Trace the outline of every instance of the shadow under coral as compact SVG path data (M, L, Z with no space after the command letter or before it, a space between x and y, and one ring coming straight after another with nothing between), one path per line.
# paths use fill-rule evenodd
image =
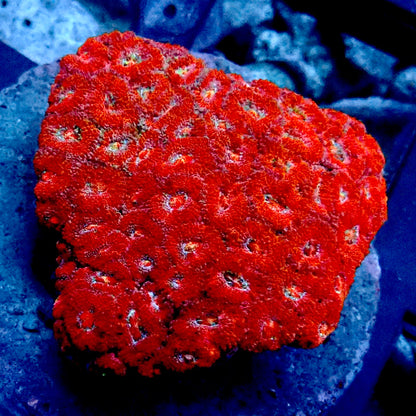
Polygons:
M122 377L110 374L104 375L94 372L86 372L84 367L75 365L67 356L64 364L62 376L70 389L75 393L81 402L91 405L102 414L128 414L134 409L152 413L156 411L155 407L160 404L165 408L163 414L170 411L177 407L187 407L198 404L202 407L205 400L217 399L221 401L228 401L234 397L234 388L239 385L247 385L251 383L253 378L252 370L253 354L241 351L236 353L232 358L225 357L221 359L210 368L196 368L183 373L165 372L160 375L150 379L133 372L128 372L126 376Z

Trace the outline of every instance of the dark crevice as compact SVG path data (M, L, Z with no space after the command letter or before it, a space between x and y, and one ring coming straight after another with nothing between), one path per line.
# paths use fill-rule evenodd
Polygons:
M173 4L169 4L171 5L166 6L163 11L164 16L170 19L174 18L176 16L177 12L176 6Z
M246 25L241 28L237 29L233 32L225 37L217 44L216 48L223 53L227 59L237 64L242 65L247 63L251 60L250 55L251 50L253 43L254 36L251 30L250 26Z
M55 287L55 279L56 259L58 255L58 251L56 247L56 244L59 239L60 234L54 230L44 226L40 226L33 253L32 263L31 264L33 273L44 286L49 293L55 297L57 294Z

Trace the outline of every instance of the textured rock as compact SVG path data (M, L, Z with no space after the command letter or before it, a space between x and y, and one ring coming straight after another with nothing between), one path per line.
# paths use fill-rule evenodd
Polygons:
M274 12L272 5L272 0L223 0L223 7L225 32L228 32L234 29L242 27L246 25L255 26L259 25L267 21L273 20Z
M143 375L159 374L161 367L181 371L197 366L209 367L225 352L237 347L251 351L274 350L291 343L305 348L320 345L335 328L356 269L368 251L370 242L386 218L385 184L382 175L384 159L377 144L361 123L337 111L319 109L314 102L266 81L245 82L240 76L207 69L202 61L193 57L185 49L136 37L133 33L115 32L88 40L76 54L64 57L49 99L49 105L39 138L39 148L34 161L39 180L36 187L37 213L42 223L61 232L57 288L61 292L54 306L55 332L64 352L88 350L90 362L124 375L127 367L134 367Z
M55 385L51 380L51 376L59 366L59 358L53 344L52 331L36 321L38 305L47 305L44 309L49 309L54 305L51 297L34 274L31 265L38 229L34 208L33 187L36 181L32 162L36 147L36 138L40 130L39 120L43 117L51 84L58 68L56 64L51 66L37 67L21 77L17 85L0 92L0 111L2 144L0 150L0 301L2 305L0 316L0 324L2 332L0 365L1 369L0 406L0 415L26 415L31 410L25 405L34 395L29 392L31 384L36 385L35 396ZM51 373L45 374L46 362L49 362Z
M337 101L331 104L331 107L348 114L354 117L358 117L362 120L372 121L376 123L385 122L404 124L413 120L413 117L416 111L416 104L412 103L404 103L399 101L375 96L364 98L348 98Z
M161 0L157 2L152 2L142 1L136 6L140 8L138 27L134 30L142 35L160 41L168 41L189 47L195 42L194 48L203 48L212 45L213 41L217 41L222 30L221 13L221 9L213 8L215 0L190 1L178 0ZM203 28L209 19L210 26ZM214 9L212 16L210 9ZM198 35L198 41L194 40ZM213 34L208 33L211 29Z
M353 37L344 34L344 43L346 48L345 55L348 60L367 74L373 78L374 94L385 94L393 79L395 65L398 61L398 59L371 46Z
M261 27L254 28L255 38L252 54L254 59L258 62L266 61L285 65L291 69L301 81L304 86L302 90L303 93L315 99L319 99L324 93L327 79L329 78L333 70L333 65L328 52L325 47L321 44L319 33L316 29L316 19L308 15L292 11L285 3L279 1L275 3L277 15L292 29L289 31L276 31L272 29Z
M400 334L394 346L391 359L394 363L405 371L409 372L412 371L416 371L415 356L414 349L416 345L414 340L408 339L402 334Z
M89 37L114 29L125 30L130 26L127 20L111 18L105 14L99 6L95 6L90 2L81 2L69 0L7 0L0 3L0 40L15 49L34 62L41 64L47 64L59 58L64 54L75 53L79 45ZM113 11L117 3L123 4L126 0L118 0L112 3Z
M198 32L195 37L192 44L191 49L198 51L208 50L212 50L214 46L219 42L224 35L223 20L223 9L221 1L215 1L209 11L209 13L206 17L203 25L201 24L198 28Z
M201 373L178 375L154 383L137 379L88 378L83 374L69 372L57 355L57 347L50 328L40 325L40 333L23 335L18 323L22 316L33 312L34 305L39 305L36 311L51 311L53 301L40 282L46 283L50 275L44 271L38 276L34 276L30 266L31 254L35 248L45 250L46 239L39 240L33 208L34 204L33 188L35 184L32 162L42 117L46 108L50 87L57 72L57 66L42 66L26 74L16 86L0 92L1 135L7 146L0 154L0 175L2 179L0 220L1 262L1 303L0 318L2 329L2 350L0 372L0 413L6 415L37 415L54 416L71 415L118 416L122 414L186 415L215 415L238 414L242 416L281 414L295 414L320 415L330 408L360 370L363 358L368 348L378 305L380 272L376 254L370 254L357 272L354 284L346 301L338 328L323 346L308 351L286 348L275 352L247 355L238 354L231 359ZM10 209L10 201L16 201L16 208L22 203L23 211ZM43 264L47 262L36 253L35 259Z
M244 67L250 71L245 78L248 82L257 79L264 79L274 83L278 86L282 88L286 88L291 90L295 90L295 85L292 79L287 72L274 65L270 63L262 62L245 65Z
M405 69L401 71L395 76L394 83L394 90L393 94L399 98L399 99L415 103L416 101L416 67L412 66Z
M377 49L374 47L367 44L352 36L344 35L344 41L346 49L345 54L347 58L370 75L387 84L392 81L394 65L399 61L394 57Z
M270 81L282 88L286 88L294 90L295 86L293 79L289 75L288 73L272 63L264 62L249 64L241 66L234 63L221 56L192 51L192 54L198 58L203 59L209 68L220 70L229 73L233 73L241 75L248 82L261 79Z

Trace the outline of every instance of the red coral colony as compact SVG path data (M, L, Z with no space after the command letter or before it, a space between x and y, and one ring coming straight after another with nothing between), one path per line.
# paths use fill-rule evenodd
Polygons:
M247 84L240 76L210 69L183 48L136 37L133 33L115 32L87 40L76 55L65 56L52 89L35 156L37 212L41 222L61 232L56 285L60 293L54 305L54 331L63 351L87 351L94 365L124 375L129 367L148 377L159 373L162 368L179 371L212 365L222 353L237 347L251 351L274 350L290 343L305 348L317 346L334 330L357 267L368 252L371 240L386 218L385 184L382 174L384 159L378 145L360 122L338 111L319 108L314 102L262 79Z

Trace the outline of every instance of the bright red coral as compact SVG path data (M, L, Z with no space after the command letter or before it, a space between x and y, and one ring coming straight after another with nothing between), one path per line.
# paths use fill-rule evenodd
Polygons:
M165 368L181 371L197 366L211 366L223 352L236 347L252 351L273 350L290 343L309 348L321 344L336 326L355 271L368 251L371 240L386 218L385 184L382 174L384 159L379 147L360 122L340 112L318 108L314 102L264 80L247 83L241 77L210 69L183 48L136 37L133 33L112 33L89 39L76 54L64 57L50 96L50 104L43 122L34 166L40 179L36 187L37 213L42 223L61 231L59 266L56 273L59 294L54 307L55 333L64 351L85 350L97 365L123 375L130 366L148 377Z

